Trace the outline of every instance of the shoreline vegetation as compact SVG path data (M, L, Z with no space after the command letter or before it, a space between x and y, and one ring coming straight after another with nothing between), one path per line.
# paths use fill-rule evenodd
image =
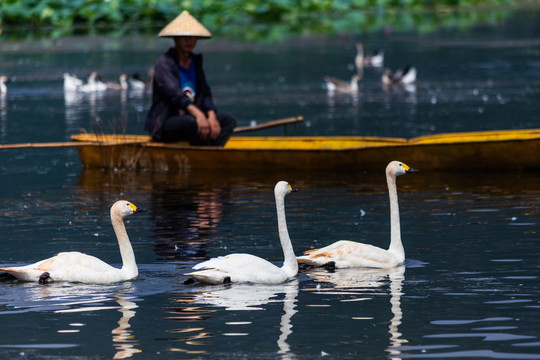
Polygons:
M15 40L29 38L51 38L82 35L99 35L154 34L183 10L187 9L217 36L250 41L277 41L285 37L309 34L333 34L349 32L371 32L382 31L390 26L394 32L414 31L426 34L442 27L454 28L463 31L480 24L497 24L504 20L514 8L535 4L532 0L346 0L339 1L323 0L230 0L217 1L203 0L56 0L3 0L0 6L0 38Z

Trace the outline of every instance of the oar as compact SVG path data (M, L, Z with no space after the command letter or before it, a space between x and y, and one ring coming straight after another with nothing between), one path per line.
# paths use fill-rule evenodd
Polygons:
M110 141L82 141L60 142L38 143L29 143L7 144L0 144L0 150L9 149L36 148L51 148L74 147L93 145L113 145L120 144L124 145L131 144L140 144L150 142L149 137L148 140L132 141L121 141L116 140ZM261 130L279 126L283 126L301 122L303 121L303 116L297 116L293 117L276 120L265 122L257 125L251 126L238 127L233 130L234 133L240 133ZM118 136L121 140L121 135Z
M129 141L81 141L61 142L39 143L29 143L7 144L0 144L0 150L7 149L35 148L54 148L73 147L77 147L91 145L119 145L140 144L147 143L151 140Z
M280 126L298 123L303 121L303 116L297 116L293 117L276 120L265 122L257 125L251 126L236 127L233 131L235 133L240 133L245 132L254 131Z

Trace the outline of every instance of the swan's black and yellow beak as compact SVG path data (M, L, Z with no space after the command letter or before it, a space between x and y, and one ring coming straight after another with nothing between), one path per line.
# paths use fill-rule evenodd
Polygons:
M405 169L406 173L415 173L420 171L417 169L412 168L407 165L403 163L400 165Z
M131 203L129 205L133 210L134 213L146 212L146 210L142 208L140 208Z
M288 186L291 192L296 192L299 190L297 188L293 188L289 183Z

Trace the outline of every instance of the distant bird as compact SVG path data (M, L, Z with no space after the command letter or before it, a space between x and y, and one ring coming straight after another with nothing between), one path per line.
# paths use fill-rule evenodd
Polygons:
M289 280L296 276L298 272L298 265L291 242L288 231L286 221L284 199L289 193L298 191L285 181L280 181L275 185L274 192L277 212L278 224L278 232L284 256L283 266L279 267L262 258L250 254L242 253L235 253L224 256L211 259L198 264L192 268L197 271L184 274L203 283L212 284L234 283L245 282L265 284L279 284Z
M118 83L114 82L105 82L108 90L125 90L128 88L127 75L125 74L121 74L119 77L119 81Z
M124 218L136 212L143 211L128 201L121 200L114 203L110 210L110 217L117 239L122 259L122 268L113 267L96 257L78 252L62 252L53 257L28 265L24 266L0 268L0 270L5 271L14 276L21 281L26 281L43 283L51 281L61 281L100 284L112 283L134 279L139 275L134 253L124 224Z
M96 73L95 71L90 74L86 83L80 87L80 90L84 92L98 92L107 90L107 86L103 81L99 80L97 72Z
M313 266L331 266L337 268L351 268L360 267L383 268L393 268L403 263L405 259L405 252L401 241L399 208L396 184L396 177L404 174L418 171L399 161L391 161L386 168L386 175L390 204L390 245L387 250L372 245L346 240L341 240L322 248L305 251L303 256L297 257L297 261L301 264L305 264Z
M385 69L382 78L382 83L385 85L396 85L400 84L405 85L413 84L416 80L417 73L416 68L411 66L412 65L407 65L407 66L394 72L388 68Z
M369 54L365 54L363 44L358 42L356 45L357 50L357 54L355 58L355 64L358 69L363 68L361 67L368 66L379 67L383 66L384 58L384 52L380 50L376 50Z
M64 81L63 88L64 86L64 91L69 92L81 90L80 89L83 84L83 81L75 76L68 73L64 73L63 78L64 76Z
M351 77L350 83L333 77L326 76L324 78L326 85L327 90L329 94L337 93L350 94L354 94L358 92L358 81L360 81L360 76L356 74Z
M8 77L4 75L1 75L0 78L0 94L6 94L7 92L7 86L4 84L7 83L9 81Z
M136 73L132 75L129 79L129 87L134 90L141 91L147 90L151 90L153 82L154 70L149 68L148 73L148 78L144 79L140 74Z

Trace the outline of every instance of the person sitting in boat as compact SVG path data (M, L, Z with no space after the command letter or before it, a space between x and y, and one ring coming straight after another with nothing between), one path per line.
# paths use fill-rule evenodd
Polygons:
M211 38L211 33L187 11L184 11L161 31L158 37L171 37L175 45L157 59L155 67L152 89L152 104L146 119L145 130L152 136L153 140L166 142L187 141L192 145L224 146L230 137L236 125L236 119L229 114L217 111L213 103L211 91L206 80L202 64L202 55L192 53L199 39Z

